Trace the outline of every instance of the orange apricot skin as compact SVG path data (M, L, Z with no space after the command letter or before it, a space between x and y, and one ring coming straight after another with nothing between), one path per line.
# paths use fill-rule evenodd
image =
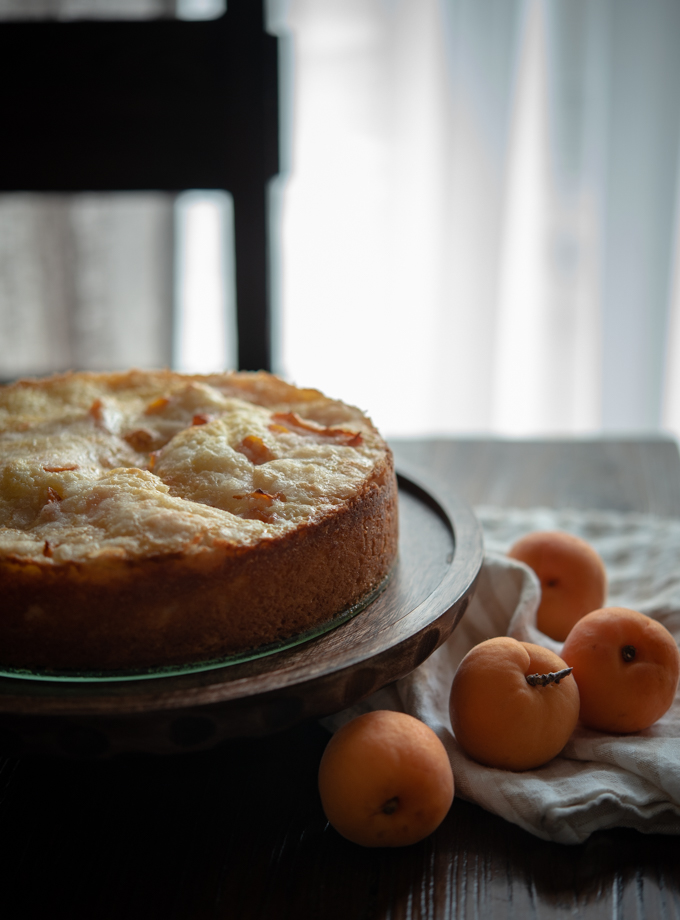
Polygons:
M448 812L454 796L454 780L446 749L434 731L414 717L400 712L377 710L357 717L340 728L329 741L320 762L318 782L322 805L329 823L345 838L364 847L395 847L413 844L425 838L437 828Z
M457 741L469 756L486 766L515 771L534 769L550 761L563 749L578 721L580 696L572 675L546 686L531 686L526 679L529 674L558 672L566 667L564 661L552 651L531 643L520 642L509 637L497 637L485 641L471 649L460 664L453 681L450 699L451 724Z
M680 653L672 635L662 624L637 611L618 607L607 607L592 612L580 620L572 630L562 649L562 656L573 668L573 675L579 687L581 701L580 720L587 727L604 732L629 733L645 730L665 714L674 700L680 675ZM635 649L634 657L626 660L624 649Z
M605 565L596 550L586 541L572 534L560 531L537 531L520 538L507 553L509 557L525 563L535 572L541 584L541 600L537 613L537 626L546 635L558 641L563 642L576 622L584 615L602 607L606 601L607 581Z

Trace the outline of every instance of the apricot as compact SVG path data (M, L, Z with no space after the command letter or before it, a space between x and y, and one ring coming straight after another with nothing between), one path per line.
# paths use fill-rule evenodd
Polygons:
M563 642L576 622L586 614L603 606L606 598L607 582L605 566L600 556L588 542L574 535L560 531L537 531L520 538L508 552L508 556L525 563L536 573L541 585L541 601L537 613L537 627L546 635L558 641Z
M445 817L453 800L454 784L452 769L444 746L433 730L416 718L401 712L378 710L357 717L339 729L330 740L321 759L318 778L319 790L324 811L329 823L348 840L367 847L394 847L416 843L434 831Z
M450 698L450 714L452 727L458 743L469 756L487 766L516 771L536 768L548 762L562 750L577 723L579 714L579 691L569 668L557 654L543 647L506 637L496 637L482 642L470 650L460 664L453 681Z
M628 733L644 730L663 716L674 700L680 674L680 653L672 635L662 624L637 611L618 607L609 607L590 612L574 626L562 649L562 656L573 668L573 674L580 691L580 721L589 728L607 732Z

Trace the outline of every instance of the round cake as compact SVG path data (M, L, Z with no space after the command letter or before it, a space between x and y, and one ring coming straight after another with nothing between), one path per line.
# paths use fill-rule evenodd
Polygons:
M397 486L390 450L364 412L310 389L300 389L264 372L188 376L166 371L133 371L122 373L72 373L36 380L23 380L0 388L0 667L55 670L126 670L203 662L277 643L321 626L372 596L385 581L397 555Z

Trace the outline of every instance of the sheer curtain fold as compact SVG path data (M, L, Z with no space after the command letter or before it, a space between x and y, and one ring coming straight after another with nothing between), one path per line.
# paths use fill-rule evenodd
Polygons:
M663 409L673 369L665 365L666 339L672 295L673 245L678 219L676 189L680 131L680 5L676 0L655 0L647 4L611 1L609 5L609 48L610 74L608 104L607 211L604 231L603 360L603 425L607 428L631 427L650 430L663 422Z
M506 193L495 357L494 429L515 434L596 429L600 421L600 281L598 267L601 216L602 68L597 68L599 45L597 4L549 5L534 2L526 5L506 174Z
M148 194L55 196L19 194L0 197L0 378L7 380L20 376L75 369L114 369L132 366L169 366L172 354L173 292L173 204L170 196Z
M286 20L295 40L295 96L292 169L284 200L283 370L300 381L312 381L370 409L386 431L480 429L490 426L493 352L504 189L504 167L517 48L517 22L523 3L461 0L443 8L437 0L355 3L293 1Z

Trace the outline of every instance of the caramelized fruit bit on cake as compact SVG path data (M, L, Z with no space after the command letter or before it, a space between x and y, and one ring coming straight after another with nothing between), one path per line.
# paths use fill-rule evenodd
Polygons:
M170 401L169 397L162 396L153 400L146 406L144 413L146 415L153 415L161 413L169 403Z
M47 491L47 503L54 502L62 502L62 496L54 489L50 486L48 486Z
M124 435L123 438L133 449L139 452L150 452L158 440L158 434L146 428L138 428Z
M97 397L90 406L87 413L97 427L108 433L113 433L116 429L120 421L120 413L114 404L109 399L105 398Z
M88 411L89 415L93 418L95 422L101 424L104 420L104 405L102 399L97 398L92 403Z
M233 498L239 500L249 498L263 501L267 504L271 504L275 500L286 501L285 497L282 493L278 492L273 495L259 488L252 492L245 494L234 495Z
M223 395L213 387L204 383L192 382L186 382L159 397L150 401L144 410L144 416L160 416L167 421L172 421L186 425L196 425L205 424L215 419L225 408L227 401Z
M264 523L270 523L278 518L272 506L276 500L285 501L285 496L279 492L271 494L260 488L249 493L233 495L233 499L237 501L245 501L248 503L244 509L237 513L244 519L249 520L258 520Z
M51 473L56 473L70 471L75 471L79 469L79 467L76 463L72 465L43 465L43 471Z
M244 438L235 446L235 450L242 454L255 465L261 465L275 459L275 455L259 436L249 435Z
M360 433L341 428L326 427L312 421L304 419L294 412L276 413L272 415L271 431L275 425L288 431L294 431L305 434L313 434L326 438L331 438L337 443L348 446L357 447L363 443L363 439Z

